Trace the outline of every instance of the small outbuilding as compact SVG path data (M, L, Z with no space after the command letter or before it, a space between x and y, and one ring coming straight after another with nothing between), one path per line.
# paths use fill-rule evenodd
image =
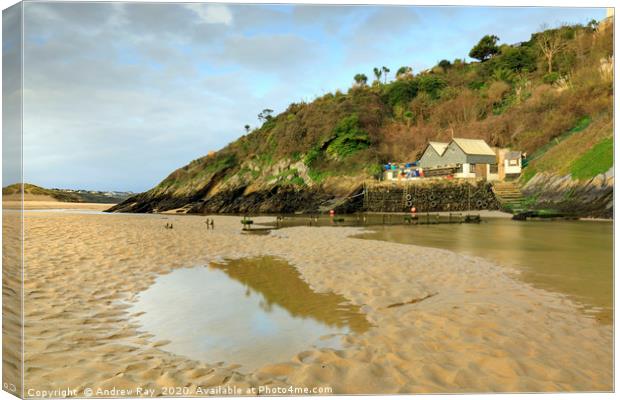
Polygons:
M498 180L511 180L516 179L520 176L522 168L522 153L518 151L512 151L508 149L496 149L499 169L498 170Z

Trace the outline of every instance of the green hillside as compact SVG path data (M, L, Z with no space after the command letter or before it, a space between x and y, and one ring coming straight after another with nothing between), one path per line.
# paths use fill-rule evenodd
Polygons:
M27 183L23 183L23 196L24 200L47 200L63 202L82 203L98 203L111 204L120 203L134 194L130 192L107 192L80 190L58 189L49 189ZM22 200L21 196L22 184L12 184L2 189L3 198L9 200Z
M210 156L202 157L175 171L150 191L130 199L114 210L131 211L158 211L201 203L206 210L235 212L252 206L237 200L240 206L217 207L225 201L244 198L257 206L272 196L280 196L284 202L289 193L319 193L325 197L346 195L364 180L380 174L382 164L391 161L412 161L417 159L429 140L449 140L451 136L485 139L492 146L510 147L529 153L529 164L524 173L524 181L538 172L573 174L575 179L586 179L611 166L610 148L613 132L613 79L610 58L613 53L612 25L608 20L600 26L594 21L586 26L565 26L533 34L529 41L512 45L501 44L499 38L489 34L472 47L470 55L480 61L442 60L429 70L415 73L405 65L386 77L381 67L356 74L348 91L329 93L308 103L293 103L283 112L274 116L268 108L260 116L262 125ZM589 167L591 158L597 158L597 167Z
M66 193L56 190L43 188L36 185L25 183L23 186L23 193L25 197L30 197L34 198L39 197L43 198L46 197L63 202L83 202L78 195L71 193ZM22 184L14 184L3 188L2 191L3 197L8 197L20 195Z

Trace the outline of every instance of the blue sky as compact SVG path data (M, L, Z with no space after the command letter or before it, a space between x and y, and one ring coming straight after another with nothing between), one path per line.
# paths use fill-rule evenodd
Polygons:
M605 17L605 8L520 8L381 6L339 6L125 3L53 3L37 2L24 5L25 42L24 47L24 135L25 181L49 187L144 191L158 183L170 172L209 151L219 149L244 133L243 125L258 126L257 115L265 107L280 112L291 102L311 99L337 89L345 90L351 85L353 75L361 71L371 77L373 67L386 65L394 72L406 64L416 72L433 66L441 59L467 58L468 50L485 34L496 34L504 44L526 40L544 24L581 23Z

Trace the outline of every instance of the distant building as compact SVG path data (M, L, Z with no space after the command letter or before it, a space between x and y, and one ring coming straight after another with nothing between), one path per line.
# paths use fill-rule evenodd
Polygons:
M447 147L449 143L429 141L429 142L421 157L419 161L420 167L425 168L431 168L440 165L444 164L442 161L442 156Z
M495 152L484 140L474 139L454 138L451 142L447 143L435 142L429 142L420 160L420 165L424 171L425 176L436 176L451 175L456 178L482 178L491 180L499 179L498 175L497 156Z
M429 177L439 177L477 179L484 179L490 181L512 179L518 178L521 174L522 162L522 153L503 148L491 148L484 140L476 139L455 138L448 142L441 142L429 141L420 159L416 162L402 163L390 162L384 166L383 180L414 180Z
M522 167L522 153L517 151L513 151L506 149L496 148L495 150L497 155L498 171L498 180L509 180L518 178L520 176Z

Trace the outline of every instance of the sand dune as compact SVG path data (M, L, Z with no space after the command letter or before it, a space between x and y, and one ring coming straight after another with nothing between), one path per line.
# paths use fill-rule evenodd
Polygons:
M287 228L265 236L240 235L239 217L215 216L215 231L206 230L203 217L172 215L84 215L26 212L25 337L25 388L38 390L100 388L151 389L160 394L165 386L187 387L189 391L225 384L240 388L260 386L330 386L335 393L400 393L552 391L612 391L612 329L579 312L576 306L560 295L536 289L514 278L506 269L482 260L441 250L350 238L359 228ZM274 255L291 262L314 290L339 293L363 310L374 327L365 333L346 335L344 350L308 349L287 362L263 367L244 375L221 359L205 364L165 352L128 314L129 303L160 274L165 274L177 268L207 264L211 259ZM174 230L163 229L166 222L174 222Z

